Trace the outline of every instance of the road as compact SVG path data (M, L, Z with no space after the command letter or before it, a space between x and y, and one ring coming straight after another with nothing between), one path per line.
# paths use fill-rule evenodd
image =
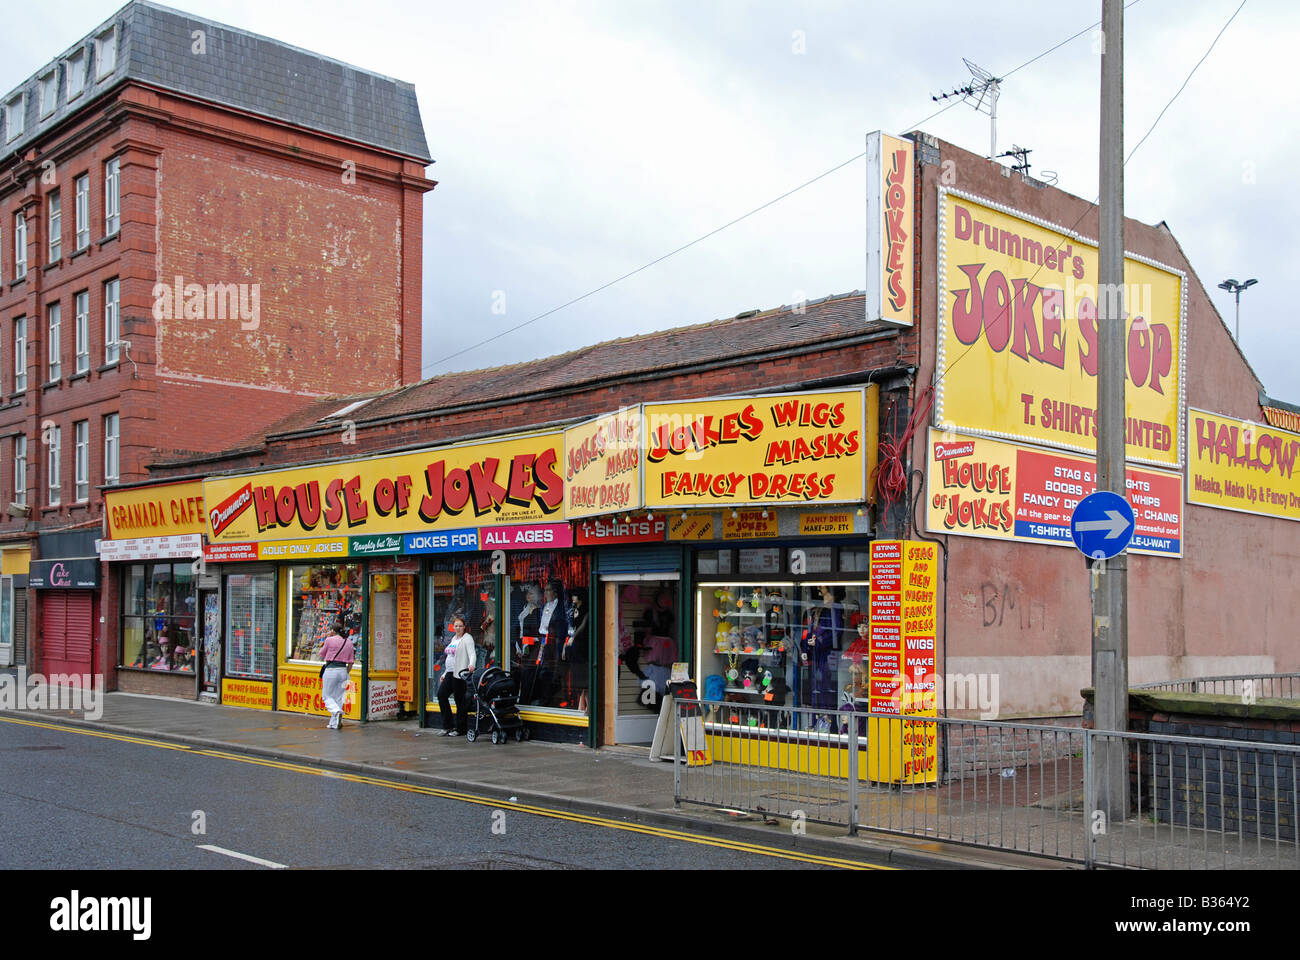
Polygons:
M0 824L4 824L0 869L339 869L822 869L872 865L680 831L510 803L408 783L332 772L309 766L32 721L0 722Z

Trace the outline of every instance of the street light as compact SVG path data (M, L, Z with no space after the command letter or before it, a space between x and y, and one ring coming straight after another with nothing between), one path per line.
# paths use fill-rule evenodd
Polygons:
M1219 288L1235 294L1236 304L1236 339L1239 344L1240 297L1240 293L1244 290L1257 283L1257 279L1250 279L1239 284L1235 279L1230 278L1222 282L1218 286Z

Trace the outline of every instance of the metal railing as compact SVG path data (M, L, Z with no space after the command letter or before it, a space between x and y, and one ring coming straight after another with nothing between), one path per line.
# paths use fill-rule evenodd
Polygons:
M1215 694L1238 698L1248 694L1254 698L1300 699L1300 672L1267 675L1257 674L1218 676L1169 680L1133 685L1131 689Z
M1017 852L1094 866L1204 868L1300 868L1296 824L1300 816L1296 768L1300 747L1155 735L1103 733L1084 728L824 710L675 700L676 722L704 731L711 763L675 764L674 801L844 827L852 834L860 829ZM1109 785L1095 757L1120 742L1124 753L1118 768L1129 771L1127 815L1108 821L1097 809Z

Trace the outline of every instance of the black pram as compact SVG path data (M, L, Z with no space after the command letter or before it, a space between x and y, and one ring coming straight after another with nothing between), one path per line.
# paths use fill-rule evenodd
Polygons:
M504 743L512 732L517 742L531 736L518 711L518 681L494 664L475 676L469 687L471 704L474 713L473 720L467 729L466 738L472 742L485 730L490 730L492 743Z

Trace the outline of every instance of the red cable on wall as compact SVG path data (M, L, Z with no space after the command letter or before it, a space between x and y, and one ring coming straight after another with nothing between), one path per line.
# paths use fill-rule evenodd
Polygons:
M907 450L916 430L928 415L933 403L933 385L926 388L918 397L911 416L903 433L900 437L888 436L879 443L879 460L877 470L877 490L886 507L903 498L907 491L908 483L905 461ZM891 417L896 401L890 409Z

